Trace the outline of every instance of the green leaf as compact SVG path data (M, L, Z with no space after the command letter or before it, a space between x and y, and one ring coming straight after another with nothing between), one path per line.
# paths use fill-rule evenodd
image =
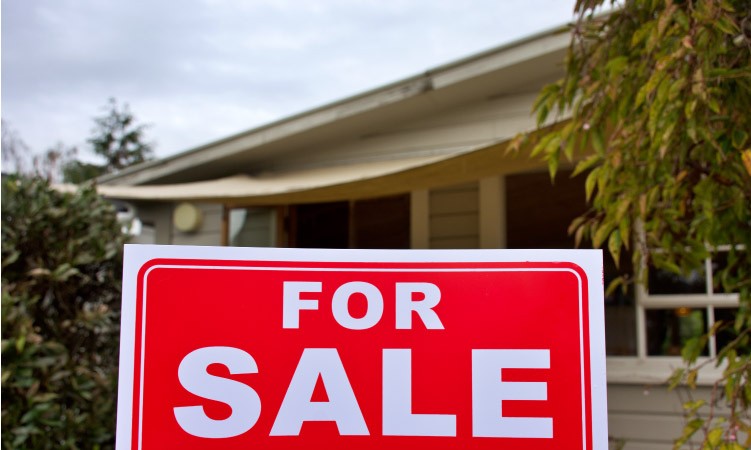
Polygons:
M632 48L638 45L643 42L650 33L655 22L648 22L635 31L632 36L630 44Z
M530 157L533 158L545 150L549 142L554 138L555 138L557 133L550 133L545 136L538 142L530 153Z
M593 147L598 155L605 155L605 148L604 139L602 133L599 129L594 129L591 134Z
M734 36L736 34L740 31L737 25L730 19L726 15L722 15L716 20L711 23L719 30L726 34Z
M696 389L696 379L698 375L698 371L695 369L691 369L693 370L690 370L686 378L686 384L692 389Z
M580 161L577 165L571 176L574 177L589 169L591 167L603 159L600 155L591 155L584 160Z
M23 352L26 342L26 333L22 334L16 339L15 344L16 351L19 353Z
M714 112L718 114L720 113L720 107L719 103L716 98L713 97L708 99L708 107Z
M619 56L612 59L606 64L605 69L609 71L611 77L617 76L628 63L628 56Z
M610 282L605 292L605 296L607 297L611 295L617 288L621 286L625 286L625 280L621 275Z
M668 391L670 391L679 385L682 379L686 369L680 368L674 370L674 371L671 375L668 380Z
M590 172L587 176L585 183L585 189L586 199L588 202L591 198L595 188L599 174L599 172L601 169L599 166Z
M603 244L605 240L608 236L613 228L612 224L604 223L599 226L596 231L593 237L592 241L594 248L599 248Z
M706 439L708 443L709 443L711 447L716 447L720 445L723 432L723 428L712 428L707 435Z
M608 248L617 266L619 266L620 257L621 239L620 230L617 229L611 233L608 242Z
M558 169L559 161L559 152L555 151L557 152L552 152L548 154L547 162L548 164L549 174L552 182L554 180Z
M733 130L732 137L732 144L736 149L741 150L748 138L747 132L741 129L737 128Z
M700 338L693 337L689 339L683 347L681 355L684 361L691 363L695 362L700 355L704 348L706 342ZM697 374L693 374L693 379L695 380Z

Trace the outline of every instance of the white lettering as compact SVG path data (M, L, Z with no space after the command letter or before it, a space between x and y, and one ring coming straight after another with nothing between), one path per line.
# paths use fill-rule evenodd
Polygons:
M174 407L174 414L180 427L189 434L204 438L225 438L237 436L251 429L258 420L261 410L261 403L258 394L250 387L240 382L207 374L207 366L217 363L225 365L231 374L258 373L258 368L251 355L239 349L230 347L206 347L195 350L183 358L178 369L178 378L182 386L189 392L200 397L228 404L232 410L231 416L222 420L213 420L206 415L202 406Z
M314 299L300 299L300 293L319 293L322 289L322 282L283 282L283 328L290 328L294 329L299 328L299 310L318 310L318 301Z
M369 435L368 429L345 371L336 349L330 348L321 348L317 349L304 349L303 353L291 381L269 435L276 436L290 436L299 435L302 425L306 421L335 421L340 435ZM319 375L322 379L329 401L327 402L312 402L311 400Z
M472 406L473 436L480 437L525 438L553 438L552 418L524 417L502 417L502 402L506 400L547 400L547 382L502 382L502 370L508 368L533 368L546 369L550 368L550 350L532 350L472 349Z
M441 294L439 289L436 285L429 283L396 283L396 329L412 329L412 311L416 312L427 329L445 329L437 315L432 309L440 302ZM412 294L418 292L424 294L424 299L420 301L412 301Z
M456 415L438 414L412 414L412 392L411 349L383 349L383 435L398 436L456 436Z
M383 313L383 298L379 290L373 285L369 283L356 281L344 284L336 290L332 299L332 310L334 317L339 324L348 329L361 330L369 328L377 324ZM367 301L367 311L364 317L358 318L354 318L349 314L348 305L350 297L355 293L359 293L364 295Z

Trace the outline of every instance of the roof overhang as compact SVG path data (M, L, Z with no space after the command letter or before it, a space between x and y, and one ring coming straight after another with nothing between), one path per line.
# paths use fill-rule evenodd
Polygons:
M326 167L276 173L270 172L255 176L237 175L205 181L157 185L132 186L98 185L97 190L103 197L134 201L186 201L222 203L231 206L253 206L295 204L352 200L393 195L424 189L467 182L483 178L527 171L544 170L547 164L539 158L532 158L526 153L508 153L508 140L457 154L432 156ZM76 190L76 185L58 185L58 190L70 192Z
M221 178L238 173L256 174L274 166L269 161L316 148L323 148L334 142L359 137L400 122L441 109L447 110L472 100L529 92L537 92L543 84L559 76L561 62L569 43L569 35L563 27L523 39L376 89L196 148L170 157L134 166L99 179L100 185L132 185L173 184ZM245 178L249 180L267 179L262 175Z

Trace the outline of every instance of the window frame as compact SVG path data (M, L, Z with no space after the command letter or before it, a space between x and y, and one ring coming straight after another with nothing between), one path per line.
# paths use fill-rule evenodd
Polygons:
M710 330L715 322L715 308L725 308L740 307L739 293L718 293L714 292L712 257L708 257L704 261L705 282L706 288L705 293L695 294L650 294L646 286L640 284L636 285L635 302L636 318L637 358L664 358L664 356L654 355L648 355L647 346L646 313L647 309L672 309L684 307L691 308L706 308L706 329ZM716 338L713 334L708 340L709 358L717 356ZM725 248L720 247L714 250L718 252L728 251L729 247Z
M636 384L643 383L663 383L674 370L685 365L681 357L665 355L648 355L647 346L646 313L648 309L671 309L683 307L706 308L707 331L715 324L715 308L732 307L740 307L740 297L738 293L716 293L714 289L712 261L712 253L728 252L731 248L730 244L714 247L708 247L711 255L704 260L705 292L697 294L650 294L647 286L638 282L635 287L634 302L636 318L636 356L610 356L606 358L608 383ZM725 365L718 367L708 363L700 368L696 381L697 385L709 386L720 378ZM713 334L708 340L709 356L699 356L698 362L706 361L717 356L716 338ZM642 222L637 222L636 227L638 242L642 249L647 246ZM642 250L642 260L636 270L640 271L646 268L646 251ZM746 251L745 245L736 245L735 250Z

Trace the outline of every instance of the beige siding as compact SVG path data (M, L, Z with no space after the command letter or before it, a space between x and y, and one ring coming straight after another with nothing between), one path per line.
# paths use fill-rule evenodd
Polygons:
M222 204L196 204L202 212L203 218L201 226L198 231L189 233L181 232L173 227L171 244L176 245L194 245L203 246L212 245L217 246L221 245L222 211Z
M614 439L621 440L625 443L624 450L642 450L671 449L675 438L680 437L686 422L683 416L683 402L700 399L711 400L711 387L699 386L696 391L689 392L683 389L677 389L669 393L664 385L647 387L639 385L611 384L608 387L608 409L609 435ZM721 407L715 410L715 416L726 414L727 410ZM697 432L696 438L700 441L704 436Z
M430 234L429 247L435 249L468 248L479 248L480 241L479 232L479 191L477 182L431 190L429 196L429 230Z
M171 244L173 231L172 222L172 216L173 204L162 202L133 202L137 215L144 225L149 227L153 227L153 237L150 242L140 241L135 241L132 243L149 243L163 245Z
M230 214L230 245L235 246L269 247L275 245L275 223L274 219L276 211L271 208L245 208L241 210L233 210ZM238 223L233 223L237 220Z
M418 190L411 192L410 199L410 245L412 249L429 249L429 190Z
M156 244L156 228L150 225L142 225L142 228L140 234L132 237L127 243L134 244Z
M505 177L501 176L496 176L479 180L479 217L480 247L484 249L501 248L506 248L505 191Z

